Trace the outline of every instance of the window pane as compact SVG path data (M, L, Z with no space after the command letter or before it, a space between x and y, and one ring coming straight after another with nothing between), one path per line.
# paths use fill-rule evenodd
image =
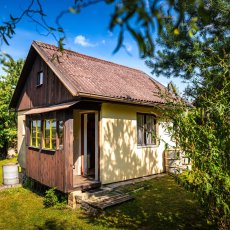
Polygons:
M31 146L38 147L39 147L40 143L40 135L41 125L41 121L39 120L32 120L31 123Z
M63 121L59 121L59 146L61 146L62 148L63 144L64 130L64 122Z
M45 138L44 141L44 147L46 148L50 148L50 138Z
M38 72L37 75L37 86L44 84L43 83L43 79L44 77L43 72Z
M36 138L32 138L31 145L32 146L36 146Z
M52 120L52 149L56 149L56 120Z
M138 114L137 117L137 144L139 145L143 145L144 143L144 115Z
M44 120L44 147L46 148L50 148L50 120Z
M44 120L44 147L48 149L56 149L56 120L52 119L48 120Z
M37 139L37 143L36 147L39 147L40 146L40 142L41 128L41 121L39 120L37 120L37 126L36 133L37 131L36 137Z
M147 146L149 144L154 144L156 143L155 128L155 116L151 115L146 115L146 142Z

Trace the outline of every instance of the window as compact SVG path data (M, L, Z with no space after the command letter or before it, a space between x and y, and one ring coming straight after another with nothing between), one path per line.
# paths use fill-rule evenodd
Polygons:
M40 145L40 141L41 125L41 121L39 120L31 120L31 134L30 145L34 147L39 147Z
M44 139L43 146L46 150L47 149L55 150L56 148L56 120L54 119L48 119L43 121L43 137Z
M63 148L64 138L64 122L63 121L59 121L58 124L58 130L59 144L59 148Z
M43 81L44 75L42 71L40 71L39 73L38 71L37 78L37 86L39 86L43 84Z
M148 114L137 114L137 144L142 146L145 145L155 145L156 143L156 118L154 115Z

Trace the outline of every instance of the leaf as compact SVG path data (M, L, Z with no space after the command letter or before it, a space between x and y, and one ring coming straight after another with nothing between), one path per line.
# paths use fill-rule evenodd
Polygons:
M69 9L69 13L70 12L74 14L78 13L77 12L73 7L69 7L68 11Z
M191 29L188 31L189 38L190 36L192 38L193 37L193 33Z
M176 27L173 31L174 35L178 36L180 33L179 29L177 28Z

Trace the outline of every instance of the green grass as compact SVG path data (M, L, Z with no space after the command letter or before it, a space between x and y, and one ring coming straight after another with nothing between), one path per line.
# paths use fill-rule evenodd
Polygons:
M0 160L0 186L3 182L2 167L4 164L17 162L17 158L16 157L14 158L2 160Z
M132 202L126 203L120 206L109 209L98 222L103 222L108 226L114 226L122 228L135 229L144 229L163 230L168 229L172 230L177 229L211 229L211 226L207 224L202 210L191 192L189 192L180 187L171 176L164 176L147 181L124 187L120 189L122 192L126 192L130 194L135 198Z
M91 217L85 214L83 210L78 210L51 208L44 208L43 203L44 198L24 188L10 189L0 192L0 204L1 208L0 223L0 229L66 229L114 229L118 228L123 229L166 229L210 229L210 226L207 225L202 212L197 202L193 197L191 193L187 192L175 183L173 177L166 176L148 181L125 187L119 190L130 193L134 196L134 200L112 208L108 209L103 213L95 217Z

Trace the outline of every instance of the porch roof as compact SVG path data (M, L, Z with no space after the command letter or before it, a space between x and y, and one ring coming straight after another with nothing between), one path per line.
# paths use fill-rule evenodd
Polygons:
M25 115L28 115L37 114L51 112L53 111L66 109L69 108L74 105L78 103L80 101L73 101L75 102L70 102L56 105L48 107L35 108L30 110L26 112L25 111Z

